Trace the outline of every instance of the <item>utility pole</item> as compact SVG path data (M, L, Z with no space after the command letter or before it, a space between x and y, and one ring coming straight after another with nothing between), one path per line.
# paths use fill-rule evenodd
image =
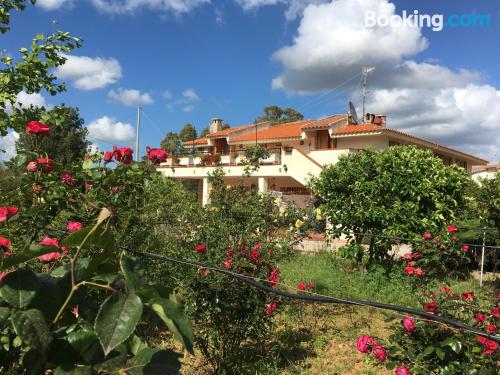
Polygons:
M139 162L140 160L140 141L139 137L140 129L140 118L141 108L138 104L137 109L137 113L136 132L136 145L135 149L136 153L136 161Z
M367 78L368 74L374 71L376 67L364 67L362 72L363 76L362 89L362 107L363 119L362 121L364 122L365 116L366 110L365 112L366 101L366 97L368 93L367 89Z

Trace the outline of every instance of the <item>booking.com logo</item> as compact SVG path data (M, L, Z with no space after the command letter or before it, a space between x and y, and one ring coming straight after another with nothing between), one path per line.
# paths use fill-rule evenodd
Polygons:
M397 14L390 15L379 15L374 11L365 11L365 16L364 21L365 27L383 27L392 26L397 27L401 26L426 27L430 28L434 31L441 31L445 28L481 28L490 27L490 14L452 14L446 17L442 14L419 14L418 9L410 13L403 9L401 16Z

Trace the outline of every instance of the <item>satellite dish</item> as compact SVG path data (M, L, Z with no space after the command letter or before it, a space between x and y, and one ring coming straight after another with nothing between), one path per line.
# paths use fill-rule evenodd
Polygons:
M357 124L358 122L357 114L354 106L352 102L350 100L349 102L349 116L348 116L351 123Z

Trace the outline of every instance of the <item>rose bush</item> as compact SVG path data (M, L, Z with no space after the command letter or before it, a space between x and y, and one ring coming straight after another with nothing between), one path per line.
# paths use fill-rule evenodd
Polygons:
M0 372L55 373L82 373L89 374L110 372L145 373L152 368L162 373L177 373L179 368L178 354L170 350L158 350L148 346L148 337L144 337L138 329L139 322L156 315L182 343L187 350L192 351L193 332L190 324L176 300L173 288L148 281L141 261L124 251L122 245L128 245L126 232L136 225L135 211L143 204L146 186L154 176L153 170L145 163L131 163L132 150L124 148L115 148L113 156L119 164L114 169L102 162L102 155L94 155L82 164L58 165L43 155L25 155L36 159L36 170L31 162L20 177L21 187L0 198ZM32 138L50 134L50 125L31 122L25 127Z
M363 353L373 353L374 357L385 363L387 368L395 370L395 374L410 374L415 375L422 374L494 374L498 369L497 365L500 358L500 352L498 343L490 338L479 336L419 317L406 316L401 319L396 319L390 327L392 333L383 345L384 351L387 356L387 362L382 354L375 353L376 340L367 336L361 336L357 342L357 350ZM467 323L493 335L497 332L497 327L500 322L500 308L498 304L498 294L496 300L489 298L479 300L472 291L466 291L462 293L455 293L449 287L443 286L437 290L428 292L421 302L425 311Z

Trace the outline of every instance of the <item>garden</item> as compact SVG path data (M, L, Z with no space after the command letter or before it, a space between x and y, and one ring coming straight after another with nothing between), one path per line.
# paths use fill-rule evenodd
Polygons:
M472 273L478 266L468 243L478 239L460 228L488 225L490 246L499 245L500 175L477 186L458 166L447 166L430 152L406 146L345 156L309 182L316 206L301 210L279 197L247 190L241 185L225 186L222 169L211 174L210 206L201 206L184 184L163 177L154 167L169 156L165 149L148 147L143 160L135 162L132 148L115 146L103 152L89 152L84 125L77 109L62 105L51 108L15 106L16 94L23 90L33 93L43 89L55 94L66 89L50 71L65 62L59 54L79 47L81 40L59 31L52 35L36 35L30 50L22 48L19 62L2 56L0 131L14 130L19 133L15 157L0 168L0 374L358 374L497 374L500 358L498 330L500 315L498 279L486 280L482 288ZM346 245L334 251L305 255L294 250L303 240L315 234L343 239ZM2 1L1 32L8 32L10 12L24 8L24 0ZM252 150L252 163L248 166L247 176L258 170L264 150ZM400 243L410 250L402 255L393 249Z

